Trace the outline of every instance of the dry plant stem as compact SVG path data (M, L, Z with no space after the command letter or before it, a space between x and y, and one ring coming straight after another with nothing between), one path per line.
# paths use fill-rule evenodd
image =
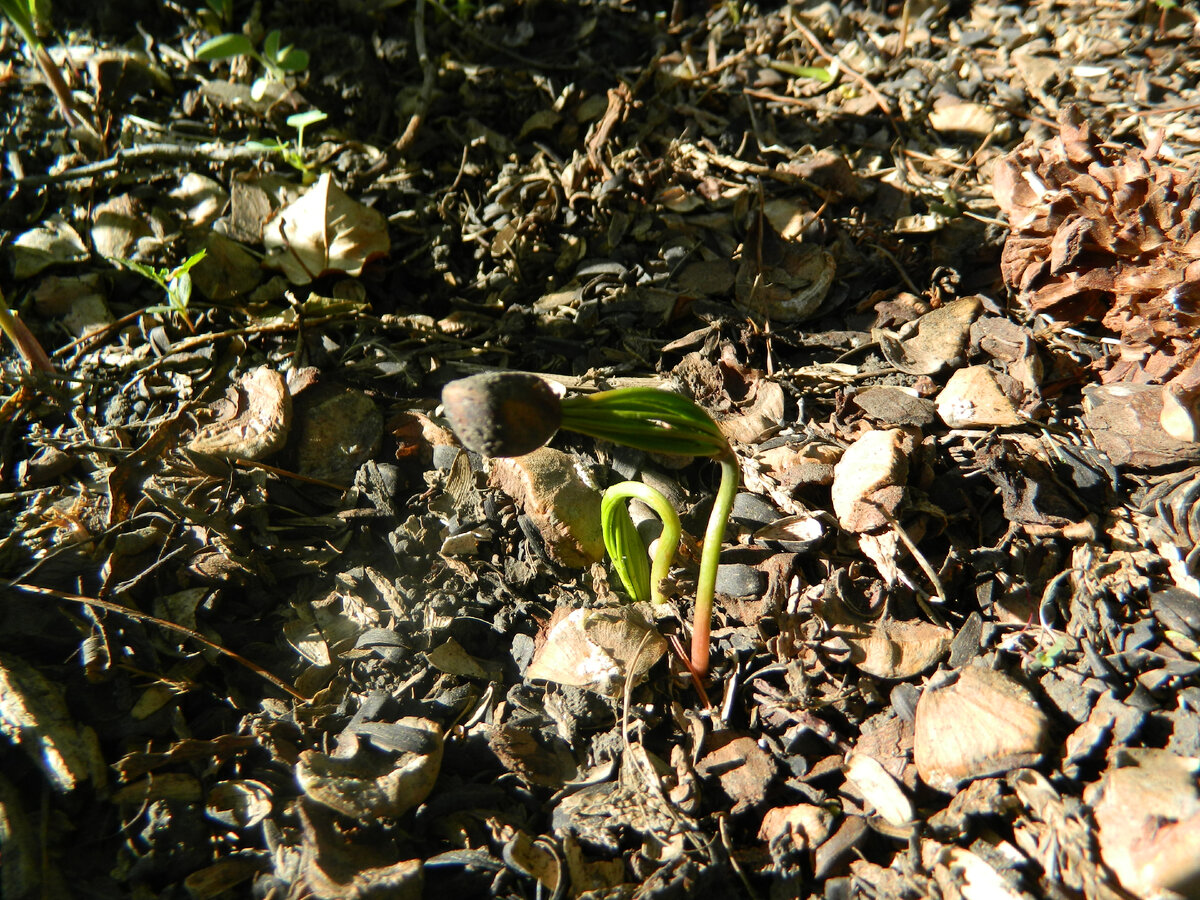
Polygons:
M198 632L175 623L106 601L51 589L17 582L8 584L11 588L29 593L39 594L102 609L129 617L136 620L148 622L184 635L202 645L234 660L302 703L309 703L308 698L260 666L210 640Z
M728 450L720 459L722 470L721 483L711 512L704 539L694 612L691 657L693 668L701 679L707 674L709 662L711 623L716 578L722 541L735 496L740 477L740 470L732 450Z
M33 370L51 373L55 371L54 367L44 349L24 324L12 314L4 300L3 294L0 292L0 328L13 344L21 356Z

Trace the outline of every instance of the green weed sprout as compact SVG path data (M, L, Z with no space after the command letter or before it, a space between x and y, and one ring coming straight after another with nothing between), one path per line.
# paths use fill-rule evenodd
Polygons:
M316 175L306 161L304 147L304 131L309 126L324 121L328 116L320 110L310 110L292 115L286 118L286 123L297 131L297 136L294 142L282 142L276 138L266 142L250 141L246 142L247 147L265 151L281 153L285 162L301 173L303 184L308 185L316 181Z
M192 330L192 324L187 314L192 288L190 270L206 256L206 250L201 250L175 268L157 268L127 259L116 260L119 264L155 283L163 289L167 297L167 304L147 308L146 313L177 313Z
M713 458L721 463L721 481L704 536L694 613L691 664L701 678L708 670L712 612L719 553L741 474L734 452L717 426L704 410L686 397L653 388L627 388L559 399L542 378L518 373L488 373L452 382L443 389L442 401L453 429L467 447L488 456L518 456L544 445L560 428L652 453ZM651 488L632 481L610 487L602 503L602 532L617 573L633 598L664 602L660 586L678 546L678 518L667 500ZM646 572L646 551L624 504L633 497L646 501L663 519L664 527L651 572Z
M272 30L264 37L261 48L257 49L246 35L239 33L225 33L212 38L200 45L196 51L196 59L204 61L217 61L243 56L256 60L265 69L265 75L256 79L251 88L251 96L256 101L261 100L271 82L284 83L288 74L300 72L309 66L309 53L291 45L281 46L282 36L280 30Z

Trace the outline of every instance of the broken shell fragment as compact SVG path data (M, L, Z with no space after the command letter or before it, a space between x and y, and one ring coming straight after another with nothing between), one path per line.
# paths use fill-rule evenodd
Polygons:
M1023 424L1024 420L1018 413L1015 404L1002 388L994 372L988 366L974 366L955 371L936 400L938 414L949 428L982 427L1009 427Z
M931 683L923 692L915 714L914 757L919 775L925 783L938 790L951 791L966 781L1036 765L1042 761L1049 737L1049 722L1027 689L1003 673L977 666L962 669L954 682Z
M558 429L562 416L560 399L548 382L535 375L511 372L492 372L452 381L443 388L442 401L446 416L458 437L468 449L490 457L511 457L524 455L546 444Z
M1166 384L1162 389L1163 406L1160 416L1160 423L1167 434L1176 440L1190 442L1200 442L1200 385L1188 387L1180 383Z

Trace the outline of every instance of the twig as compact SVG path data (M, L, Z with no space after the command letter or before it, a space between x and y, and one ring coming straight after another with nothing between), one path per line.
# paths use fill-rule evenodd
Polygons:
M310 699L260 666L210 640L196 631L163 619L106 601L38 586L19 583L9 583L11 588L28 593L38 594L102 609L129 617L136 620L148 622L184 635L208 648L232 659L269 682L276 687L303 703L308 703Z
M231 146L215 143L187 145L164 143L137 146L120 150L109 158L46 175L32 175L0 182L0 189L46 186L85 179L117 170L127 163L164 161L213 162L225 162L243 159L256 159L274 154L274 149L242 146Z
M398 153L407 152L414 142L430 106L435 76L435 70L428 57L425 39L425 0L417 0L414 21L414 40L423 74L423 80L416 107L411 116L404 132L395 143L394 150Z
M870 81L856 71L843 60L828 52L812 32L804 25L797 21L793 21L793 26L813 47L817 52L831 62L835 61L839 70L844 72L853 80L860 84L875 101L879 108L890 120L892 116L892 109L886 99Z

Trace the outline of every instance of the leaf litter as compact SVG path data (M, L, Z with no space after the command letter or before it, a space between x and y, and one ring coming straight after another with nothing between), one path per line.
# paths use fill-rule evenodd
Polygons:
M27 60L6 43L5 271L6 335L0 414L0 734L0 887L5 896L558 896L1190 896L1195 892L1200 500L1195 224L1194 11L1168 4L793 4L784 7L541 3L448 8L418 3L345 3L300 22L291 6L143 10L55 9L66 44ZM529 457L487 461L460 445L437 400L456 377L505 370L548 376L569 394L660 385L701 403L735 451L743 475L721 557L708 679L693 678L684 649L714 483L711 467L563 434ZM679 510L684 532L662 614L624 603L597 539L602 488L637 478ZM307 53L307 67L267 74L247 53L206 60L197 48L244 25L248 48L286 45ZM169 274L195 257L187 292L170 295L119 260ZM68 59L72 91L55 100L40 82L47 63ZM655 521L634 508L634 524L653 548ZM288 119L329 117L300 140Z

